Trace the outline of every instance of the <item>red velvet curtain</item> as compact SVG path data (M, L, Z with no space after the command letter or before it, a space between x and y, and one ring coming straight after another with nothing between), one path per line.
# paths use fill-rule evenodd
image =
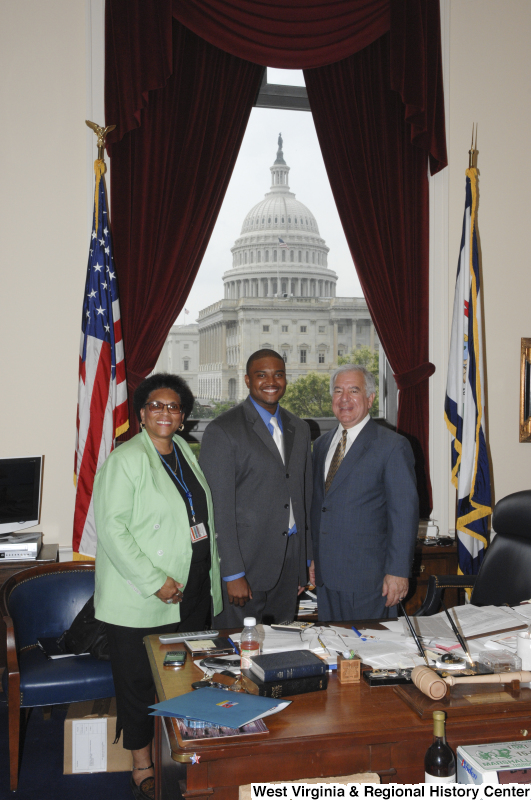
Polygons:
M111 189L113 242L120 289L121 313L130 405L131 430L123 438L128 438L137 431L131 403L134 389L153 368L169 331L190 291L217 218L261 80L262 68L215 48L174 20L172 48L172 74L163 87L148 94L149 107L140 112L141 127L130 130L112 149ZM107 103L107 120L115 119Z
M410 144L411 128L404 118L404 106L398 93L390 90L389 63L389 38L388 34L352 57L327 67L305 71L305 79L321 148L343 227L373 320L400 389L398 429L409 437L415 450L421 511L424 516L431 510L431 492L427 459L429 430L428 379L435 369L428 361L429 282L428 259L429 238L427 152ZM348 103L344 102L348 86Z
M389 30L390 22L389 0L289 0L196 0L173 0L173 15L204 39L233 54L262 65L280 68L313 68L336 62L362 49Z
M399 426L428 455L428 378L434 369L427 361L428 325L428 208L427 179L428 153L432 173L446 165L438 0L253 0L118 0L107 0L106 69L106 124L118 121L118 129L108 138L112 151L112 218L130 392L153 366L166 336L192 284L218 212L259 83L260 68L249 62L305 69L311 106L331 183L346 234L379 335L400 386ZM198 36L174 22L174 41L168 39L171 13ZM423 513L430 504L429 477L423 491Z

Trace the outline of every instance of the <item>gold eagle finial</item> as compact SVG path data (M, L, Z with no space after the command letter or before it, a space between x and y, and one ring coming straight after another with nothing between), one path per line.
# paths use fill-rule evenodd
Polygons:
M87 126L93 130L97 136L98 158L103 160L103 151L105 146L105 142L107 134L116 128L116 125L109 125L104 128L89 120L85 120Z

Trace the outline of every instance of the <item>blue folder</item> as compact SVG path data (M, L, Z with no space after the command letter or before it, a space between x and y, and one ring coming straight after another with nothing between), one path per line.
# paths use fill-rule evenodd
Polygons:
M254 695L228 691L213 687L205 687L150 706L153 710L151 715L160 716L179 717L209 722L214 724L236 728L263 717L277 712L288 706L291 701L281 700Z

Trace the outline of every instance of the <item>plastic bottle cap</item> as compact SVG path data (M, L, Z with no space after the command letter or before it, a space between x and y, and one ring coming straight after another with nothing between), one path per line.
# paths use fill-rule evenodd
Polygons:
M245 617L243 621L244 627L254 627L256 624L256 618L252 617Z

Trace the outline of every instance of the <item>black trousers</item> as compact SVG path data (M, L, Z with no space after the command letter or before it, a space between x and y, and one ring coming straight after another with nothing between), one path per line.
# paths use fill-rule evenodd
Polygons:
M155 688L143 639L146 635L183 631L204 630L210 614L211 604L209 571L210 567L210 559L192 564L181 607L181 622L162 626L142 628L133 628L106 623L107 636L116 695L117 711L117 739L123 729L123 748L131 750L142 749L152 741L154 733L154 718L149 715L149 706L155 702Z

